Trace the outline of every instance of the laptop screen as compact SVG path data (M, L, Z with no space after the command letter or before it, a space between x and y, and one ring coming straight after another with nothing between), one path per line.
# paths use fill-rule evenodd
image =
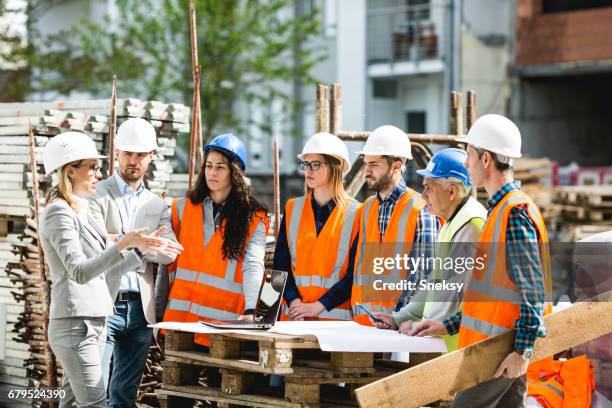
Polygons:
M287 272L274 270L265 270L260 289L257 304L254 313L254 322L275 323L278 317L282 301L282 297L288 275Z

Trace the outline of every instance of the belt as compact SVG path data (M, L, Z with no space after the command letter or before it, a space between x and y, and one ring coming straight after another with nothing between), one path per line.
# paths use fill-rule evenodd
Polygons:
M141 297L139 292L124 291L120 291L117 297L117 301L128 302L126 301L135 300L140 300Z

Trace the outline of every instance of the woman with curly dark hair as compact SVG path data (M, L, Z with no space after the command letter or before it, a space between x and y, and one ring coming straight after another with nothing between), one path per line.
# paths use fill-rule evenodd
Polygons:
M252 318L264 269L265 241L269 225L266 207L255 199L244 177L247 153L245 144L232 134L224 134L214 138L205 148L205 160L195 186L185 197L175 200L172 207L172 226L179 241L184 247L184 251L169 269L171 276L171 286L168 303L163 321L194 322L202 320ZM195 342L205 346L210 344L208 335L195 335Z

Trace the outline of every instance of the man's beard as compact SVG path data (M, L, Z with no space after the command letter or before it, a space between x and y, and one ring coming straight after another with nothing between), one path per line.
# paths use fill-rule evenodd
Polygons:
M127 171L121 172L121 176L124 180L132 182L137 181L143 176L143 172L139 171L135 172L130 172L126 170Z
M384 190L390 186L393 180L392 174L393 173L389 172L385 174L380 178L380 179L370 186L370 184L368 184L368 186L370 190L378 193L379 192ZM368 180L367 178L366 181Z

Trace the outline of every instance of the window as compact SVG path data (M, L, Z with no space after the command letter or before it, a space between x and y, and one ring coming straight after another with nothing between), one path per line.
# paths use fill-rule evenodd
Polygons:
M405 3L408 9L407 16L406 16L408 21L412 21L427 20L430 18L430 0L405 0Z
M397 96L397 82L392 80L373 80L373 97L383 99L395 99Z
M407 111L406 114L406 128L408 133L422 134L426 133L426 111Z
M612 7L612 0L543 0L542 7L542 13L554 13L597 8Z

